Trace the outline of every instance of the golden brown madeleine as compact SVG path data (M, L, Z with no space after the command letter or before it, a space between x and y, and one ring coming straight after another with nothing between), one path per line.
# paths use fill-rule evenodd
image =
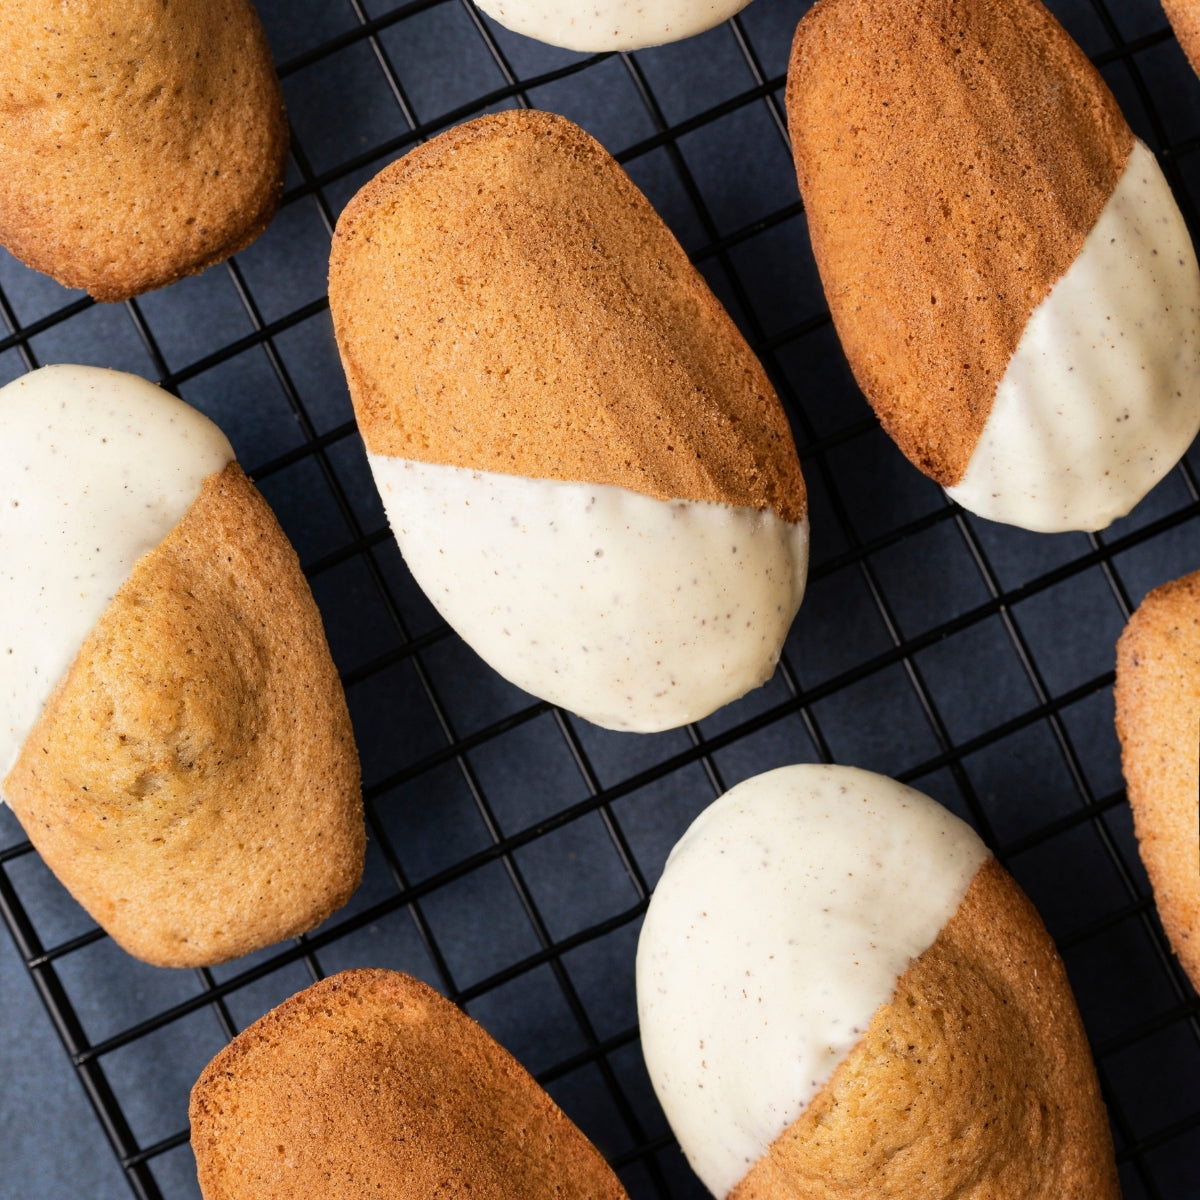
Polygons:
M364 844L359 767L346 705L314 601L293 550L266 503L235 463L206 479L200 496L159 547L142 557L84 642L69 672L55 690L3 784L4 794L47 864L93 917L130 953L162 967L210 964L243 954L313 927L349 899L361 876Z
M985 1196L993 1200L1119 1200L1120 1192L1108 1123L1086 1037L1062 963L1032 904L993 858L980 868L957 912L930 947L899 980L893 1000L877 1011L864 1037L806 1109L730 1194L730 1200L909 1200L913 1197Z
M1088 59L1038 0L820 0L799 24L789 67L787 101L797 167L815 253L835 324L855 375L886 429L911 461L945 487L960 481L991 409L993 397L1031 315L1076 258L1121 174L1135 142L1114 98Z
M1200 2L1196 0L1162 0L1164 11L1182 48L1194 70L1200 75Z
M661 500L699 500L774 510L783 520L798 521L806 511L804 484L784 412L763 369L720 304L651 205L604 148L569 120L544 112L512 110L458 126L392 164L361 189L339 218L331 255L330 304L358 421L369 450L384 455L537 478L618 485Z
M407 566L441 614L488 663L518 687L607 727L653 732L698 720L770 678L803 593L808 563L807 502L799 462L783 410L760 364L664 223L612 157L579 127L552 114L514 110L456 127L388 167L358 193L339 218L331 255L330 302L339 349L376 483Z
M255 1022L214 1058L193 1088L190 1107L191 1139L204 1200L282 1200L288 1198L424 1200L433 1196L520 1197L524 1200L623 1200L625 1192L598 1152L518 1063L469 1018L427 986L407 976L384 970L352 970L314 984Z
M121 300L197 272L243 248L265 229L281 199L288 138L281 92L263 29L249 0L8 0L0 9L0 231L0 242L25 263L103 301Z
M1127 513L1182 457L1200 429L1200 272L1190 235L1154 153L1132 136L1107 85L1039 0L819 0L798 26L789 69L789 122L814 251L833 319L857 380L900 449L959 503L981 516L1036 531L1099 530Z
M1111 1137L1085 1035L1062 964L1033 907L969 826L929 798L891 779L855 768L806 764L780 768L741 782L702 812L673 849L651 899L637 946L637 990L641 1043L651 1081L688 1162L713 1195L741 1200L861 1200L968 1197L992 1200L1118 1200L1117 1179Z
M1122 763L1141 856L1149 874L1163 927L1193 985L1200 988L1200 691L1200 572L1157 587L1141 603L1119 640L1117 649L1116 724L1122 747Z

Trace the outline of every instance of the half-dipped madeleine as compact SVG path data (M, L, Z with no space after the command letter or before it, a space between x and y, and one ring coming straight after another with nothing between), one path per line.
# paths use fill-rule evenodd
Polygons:
M738 1200L867 1200L985 1196L993 1200L1118 1200L1112 1144L1088 1045L1061 962L1033 907L966 824L918 792L876 774L842 767L796 766L768 772L739 784L700 815L672 852L651 901L638 946L637 985L642 1044L652 1082L685 1155L713 1195Z
M30 373L0 390L0 454L4 461L0 532L6 560L0 575L0 652L6 667L0 697L0 788L40 854L75 898L129 953L161 966L202 965L228 959L312 928L347 900L361 877L364 843L359 766L345 700L314 601L293 550L265 501L242 472L223 433L200 413L137 376L86 367L57 366Z
M789 123L814 250L831 313L854 374L890 434L910 460L974 513L1034 530L1100 529L1127 512L1179 460L1200 427L1200 275L1188 232L1154 156L1132 133L1099 73L1038 0L819 0L798 27L787 78Z
M803 592L809 554L805 488L784 412L759 362L650 204L602 147L570 121L549 114L525 111L485 117L450 131L391 165L359 192L339 219L331 258L330 299L339 349L377 485L407 565L441 614L501 674L527 690L606 726L653 731L698 719L769 679Z

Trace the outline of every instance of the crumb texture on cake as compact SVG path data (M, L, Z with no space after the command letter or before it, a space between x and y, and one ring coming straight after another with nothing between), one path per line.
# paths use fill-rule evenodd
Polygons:
M1060 959L1034 908L1003 868L991 858L981 867L953 919L900 979L892 1001L878 1010L865 1036L809 1106L730 1193L730 1200L870 1200L955 1197L961 1200L1119 1200L1119 1190L1110 1132L1084 1030Z
M205 479L200 496L164 541L141 559L93 629L27 739L2 789L39 853L76 899L131 954L161 966L199 966L233 958L313 927L349 899L361 876L365 844L359 766L344 694L330 656L319 614L296 556L266 502L235 463Z
M1071 265L1123 172L1134 138L1106 84L1084 54L1038 0L819 0L797 29L788 74L789 126L816 259L835 325L855 376L887 430L911 461L945 487L960 481L988 416L997 387L1032 312Z
M1194 71L1200 75L1200 0L1162 0L1162 6L1176 36Z
M551 114L525 111L488 116L452 130L389 166L359 192L339 219L331 256L330 300L337 337L360 427L370 451L396 457L540 478L619 485L656 498L713 501L765 510L795 522L805 514L804 485L786 417L766 374L729 317L645 197L604 149L573 123Z
M1193 985L1200 987L1200 659L1200 571L1158 587L1145 598L1129 622L1118 643L1115 697L1117 730L1122 747L1122 765L1141 855L1149 876L1164 929Z
M431 1197L520 1197L524 1200L625 1200L625 1192L599 1153L519 1064L471 1019L425 984L396 972L363 968L333 976L297 994L250 1026L214 1058L193 1088L190 1108L191 1138L204 1200L361 1200L384 1195L391 1200L424 1200Z
M123 0L119 3L7 0L0 12L0 242L27 264L103 301L121 300L199 271L241 249L265 229L282 196L288 137L281 91L263 28L249 0Z

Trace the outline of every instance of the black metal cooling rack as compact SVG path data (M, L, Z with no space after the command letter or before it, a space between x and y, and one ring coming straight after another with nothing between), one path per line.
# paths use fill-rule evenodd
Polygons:
M0 911L135 1197L197 1196L186 1126L186 1091L205 1062L236 1031L312 980L352 965L396 966L425 978L465 1007L522 1059L613 1162L634 1197L701 1196L657 1109L639 1055L633 996L633 949L647 898L673 840L717 793L746 776L792 760L836 760L886 771L931 793L972 821L1038 904L1065 957L1097 1055L1127 1198L1193 1198L1200 1173L1200 1004L1165 945L1135 850L1112 727L1113 644L1128 614L1149 588L1200 565L1200 455L1195 451L1132 515L1101 535L1035 536L970 518L899 458L852 383L823 306L790 164L781 92L791 34L808 0L756 0L737 20L690 42L632 55L574 56L506 33L463 0L262 0L292 119L292 160L283 211L264 237L234 261L125 306L103 307L0 258L0 371L6 379L48 361L92 361L155 376L221 422L299 549L325 618L363 750L370 842L365 885L349 906L309 936L218 969L175 973L143 967L113 947L49 876L7 812L0 817ZM693 728L650 737L605 733L498 681L439 621L407 577L373 491L333 347L323 283L329 238L339 208L381 166L432 134L481 112L523 104L563 112L597 134L656 203L763 358L789 410L810 488L814 544L810 590L773 683ZM1200 92L1154 0L1061 0L1051 6L1101 68L1137 131L1159 155L1195 237L1200 184ZM0 1196L15 1178L62 1184L44 1155L70 1128L13 1143L0 1129Z

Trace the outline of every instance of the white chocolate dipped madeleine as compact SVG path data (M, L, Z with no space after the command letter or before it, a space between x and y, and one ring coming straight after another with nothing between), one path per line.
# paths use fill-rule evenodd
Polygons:
M740 12L750 0L593 0L584 6L570 0L478 0L480 9L511 30L550 44L582 52L626 51L677 41L703 33Z
M789 123L815 254L833 318L855 375L886 429L909 459L966 507L988 518L1042 531L1102 528L1129 510L1179 460L1200 427L1200 271L1183 221L1153 155L1134 138L1109 90L1083 53L1037 0L993 5L984 0L820 0L799 24L788 71Z
M190 1107L191 1139L204 1200L364 1200L385 1195L390 1200L425 1200L432 1197L520 1197L524 1200L625 1200L625 1191L595 1148L512 1056L450 1002L412 977L385 970L350 970L312 985L253 1023L213 1059L193 1088Z
M30 373L0 390L4 493L0 508L0 663L0 789L46 862L76 899L125 950L159 966L202 965L228 959L311 928L348 900L361 875L364 845L358 761L345 703L317 610L293 550L264 500L238 467L226 437L203 415L137 376L89 367L57 366Z
M803 593L808 558L807 496L786 418L766 375L729 318L645 198L598 143L563 117L526 111L489 116L454 129L394 163L360 191L339 219L331 257L330 300L339 348L373 472L402 552L429 599L481 656L510 681L602 725L639 730L667 729L702 717L769 679Z
M843 767L797 766L772 771L741 783L703 812L673 850L651 901L638 947L637 984L643 1051L656 1092L686 1156L712 1194L742 1200L855 1200L959 1196L993 1200L1117 1200L1118 1188L1110 1135L1084 1032L1060 961L1032 906L967 825L918 792L873 773Z
M243 248L264 230L282 199L288 132L281 91L264 31L250 0L26 0L7 0L0 8L0 242L25 263L104 301L122 300L197 272Z
M1118 641L1115 696L1116 725L1122 748L1122 765L1141 855L1152 885L1159 914L1171 945L1194 986L1200 989L1200 660L1200 575L1198 571L1150 591L1133 615Z

